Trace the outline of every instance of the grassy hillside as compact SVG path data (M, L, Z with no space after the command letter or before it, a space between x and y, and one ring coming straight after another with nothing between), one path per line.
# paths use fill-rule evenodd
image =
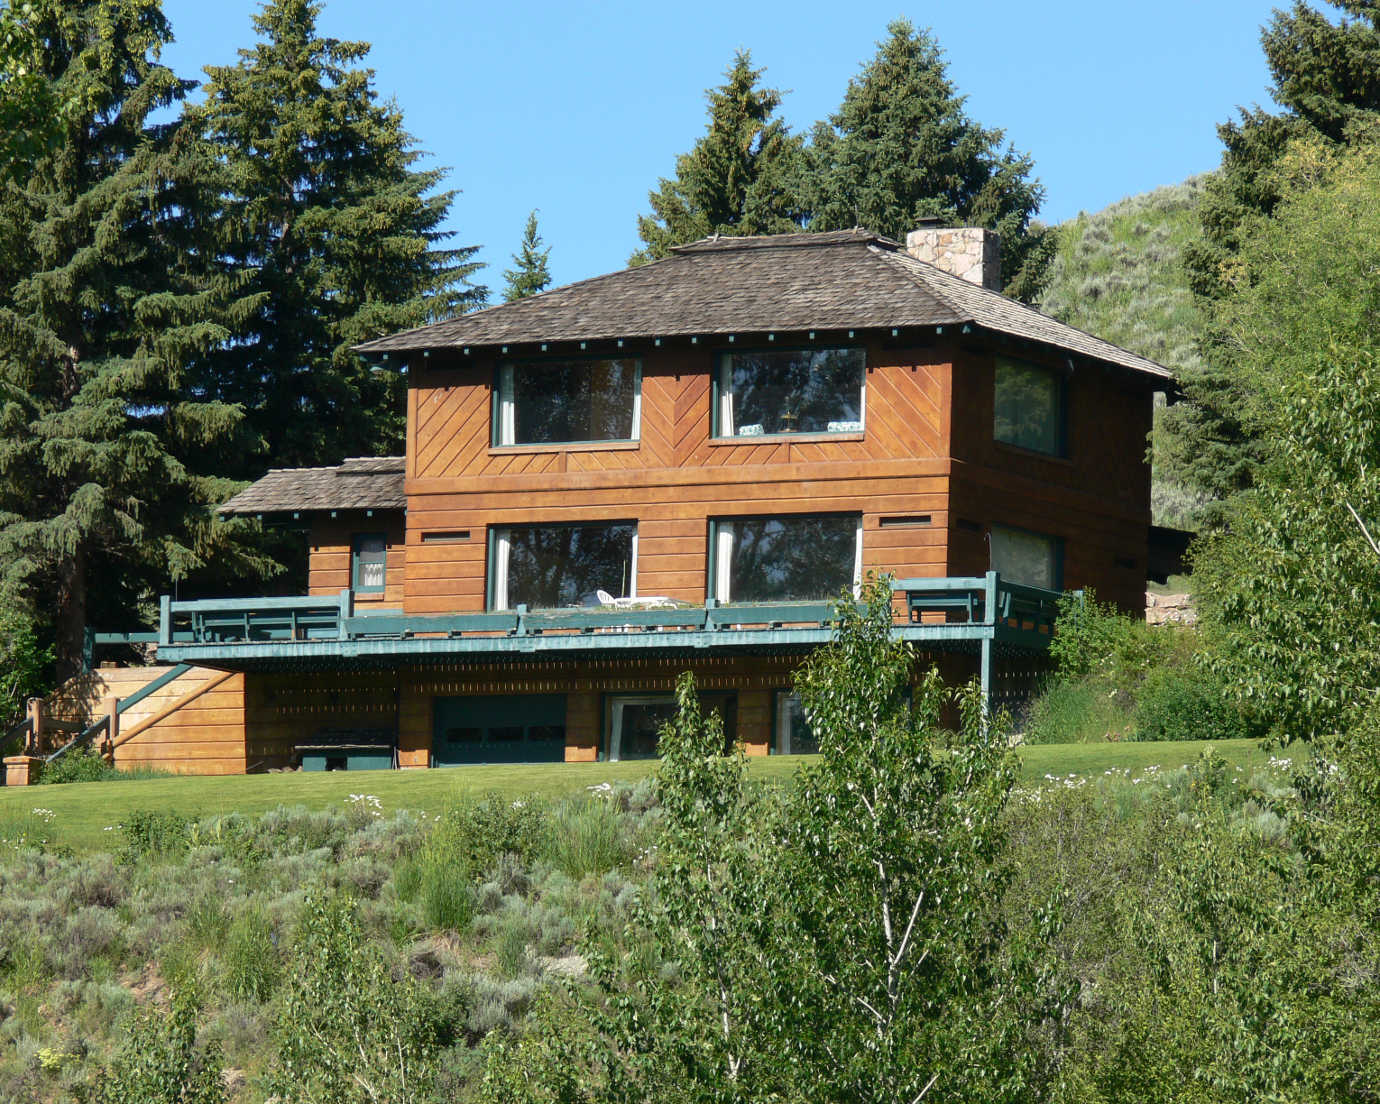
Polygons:
M556 801L602 792L611 784L635 784L654 770L654 761L607 763L469 767L427 771L296 773L245 776L168 778L25 788L0 788L0 844L17 838L44 839L48 844L85 852L109 849L119 826L144 809L190 819L260 814L286 805L319 811L349 806L351 795L364 794L376 799L390 814L401 809L434 816L482 795L497 794L508 800L532 797ZM1054 776L1096 777L1110 771L1172 770L1193 762L1210 745L1233 765L1249 770L1265 765L1267 757L1252 740L1073 744L1055 744L1020 748L1022 778L1027 785ZM750 761L753 779L783 783L807 757L773 756Z
M1059 244L1040 309L1065 322L1148 357L1177 371L1191 370L1200 363L1194 343L1201 322L1180 261L1185 245L1199 234L1198 211L1205 175L1123 200L1093 214L1084 213L1058 226ZM1190 526L1195 500L1166 471L1156 468L1153 501L1157 522Z

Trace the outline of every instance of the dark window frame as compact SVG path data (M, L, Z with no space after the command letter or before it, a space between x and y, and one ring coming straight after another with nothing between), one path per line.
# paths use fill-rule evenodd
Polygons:
M799 345L759 345L718 349L714 354L711 375L711 439L718 442L751 443L758 440L771 441L817 436L826 437L856 436L866 432L867 378L871 363L867 345L851 342L844 344ZM861 364L858 395L858 428L831 430L790 431L747 435L723 435L723 418L724 376L733 356L748 356L760 354L822 353L831 351L861 352Z
M710 517L708 525L707 573L706 598L731 604L739 600L733 597L731 584L727 596L719 594L719 575L720 535L725 524L782 520L804 520L816 518L847 518L855 522L854 554L851 586L856 590L861 583L863 551L863 516L861 511L812 511L799 513L779 513ZM836 591L817 598L783 598L770 601L795 602L824 601L836 597Z
M510 594L505 593L509 603L498 605L499 578L499 540L514 529L566 529L629 526L632 530L630 547L628 589L630 597L636 597L639 547L637 519L619 518L609 520L562 522L544 522L538 521L491 525L487 528L487 550L485 572L485 606L489 612L506 612L515 610L519 603L512 602ZM507 593L510 588L511 578L504 580L502 589Z
M491 388L491 422L490 447L514 450L588 446L637 446L640 442L642 395L644 376L644 365L641 356L612 356L586 353L571 356L553 355L517 358L505 358L495 362ZM503 376L506 368L512 368L515 372L526 365L590 364L611 361L627 361L632 363L634 370L633 403L631 429L631 436L603 438L503 443L502 438Z
M601 740L599 750L599 759L606 762L659 759L659 756L623 755L621 719L616 710L633 706L668 706L674 711L676 700L674 691L640 692L631 691L612 691L601 694ZM697 695L702 713L707 714L717 709L724 723L726 754L739 739L738 715L740 691L735 688L727 690L700 690ZM615 759L613 753L615 730L619 739L619 756ZM731 705L731 713L723 709L725 705Z
M993 440L1003 446L1021 451L1032 455L1065 460L1069 458L1069 381L1067 374L1048 365L1014 356L998 355L993 359L993 411L992 426ZM998 377L1003 362L1022 368L1035 370L1049 377L1055 383L1056 391L1054 416L1057 420L1055 450L1051 451L1010 440L999 435L997 422L998 416Z
M1053 587L1046 588L1062 592L1064 588L1065 548L1065 538L1026 527L999 523L993 523L988 526L987 539L989 569L997 570L992 564L992 534L996 529L1035 537L1050 543L1052 550ZM1003 574L1002 579L1021 585L1039 585L1020 582Z

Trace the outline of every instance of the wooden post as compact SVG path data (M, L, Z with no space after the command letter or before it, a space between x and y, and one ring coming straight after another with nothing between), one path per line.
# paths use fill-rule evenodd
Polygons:
M104 712L108 720L104 744L101 749L102 756L113 765L114 759L114 745L119 735L119 696L111 695L104 699Z
M33 753L41 753L44 749L46 704L43 698L35 697L28 700L28 713L30 724L29 750Z
M6 786L28 786L36 783L39 771L43 761L36 757L21 755L19 756L7 757L3 760L4 770L4 780Z

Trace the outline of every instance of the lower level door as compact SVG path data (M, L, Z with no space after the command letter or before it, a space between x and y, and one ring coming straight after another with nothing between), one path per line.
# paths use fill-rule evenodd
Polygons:
M562 694L545 695L509 695L438 697L434 701L433 763L437 766L490 763L556 762L565 760L566 697Z

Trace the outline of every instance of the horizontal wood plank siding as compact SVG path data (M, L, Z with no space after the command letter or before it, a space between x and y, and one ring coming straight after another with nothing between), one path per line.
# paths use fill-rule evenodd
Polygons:
M403 604L407 556L403 515L397 511L376 511L373 517L366 516L363 511L352 511L333 518L322 515L314 516L310 536L308 594L312 596L332 596L352 587L353 538L359 534L383 533L387 543L385 579L385 591L380 594L360 594L355 597L357 606L377 605L395 608Z
M1143 614L1150 513L1150 467L1146 460L1154 397L1148 384L1078 361L1070 374L1060 358L1023 353L1021 357L1067 375L1067 448L1065 457L1049 457L996 442L993 436L995 357L1005 348L974 345L956 357L954 377L953 476L948 518L950 549L947 574L978 574L988 569L990 558L986 535L992 525L1016 527L1063 539L1063 585L1069 589L1093 587L1102 600L1114 602L1129 614Z
M204 671L196 669L187 676L170 683L169 687L181 687L181 696L160 706L160 712L179 701L187 701L185 707L175 709L115 748L115 763L119 768L151 767L179 774L238 774L246 771L245 674L235 674L199 694L195 691L207 682ZM122 732L132 730L139 721L135 716L121 717Z

